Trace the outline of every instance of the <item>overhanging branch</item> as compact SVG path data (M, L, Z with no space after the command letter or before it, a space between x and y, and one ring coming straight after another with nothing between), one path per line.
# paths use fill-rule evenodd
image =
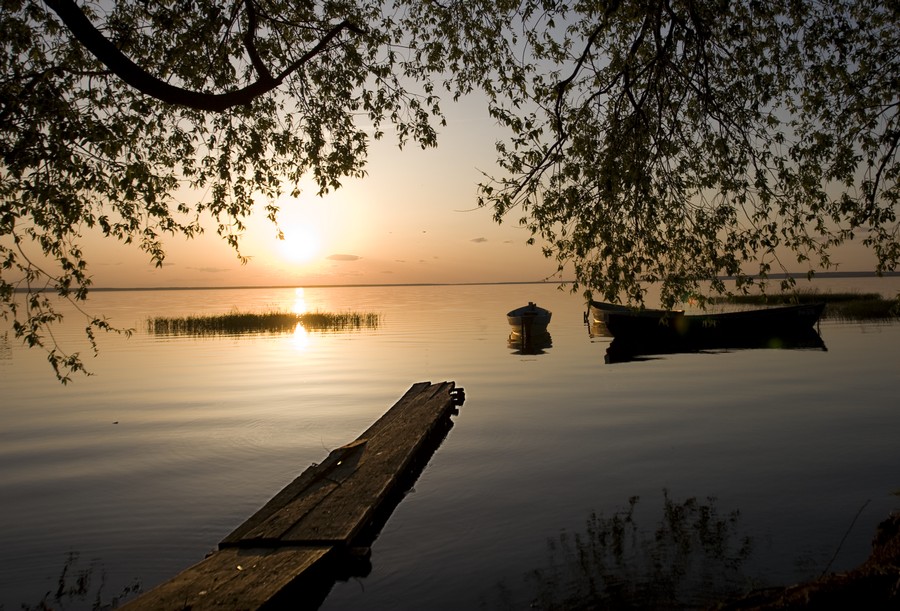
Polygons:
M332 27L314 47L274 79L264 67L255 53L251 53L251 59L260 76L258 80L243 88L220 94L198 92L171 85L151 75L127 57L93 25L73 0L45 0L45 4L58 15L65 25L79 42L114 74L126 83L141 92L162 101L203 111L222 112L234 106L247 105L257 97L277 88L284 79L310 59L324 50L329 42L346 29L361 34L361 29L345 20ZM252 31L247 34L252 38ZM250 50L255 51L251 45Z

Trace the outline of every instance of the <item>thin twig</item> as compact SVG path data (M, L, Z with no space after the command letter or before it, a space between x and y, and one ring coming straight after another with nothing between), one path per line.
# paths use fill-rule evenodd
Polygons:
M843 545L859 517L863 511L871 501L869 498L860 508L842 538L834 554L820 576L820 579L825 576L834 561L838 555Z

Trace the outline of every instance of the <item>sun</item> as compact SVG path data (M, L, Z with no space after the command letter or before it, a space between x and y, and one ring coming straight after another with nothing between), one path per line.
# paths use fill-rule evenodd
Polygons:
M285 239L278 241L277 247L282 258L293 263L305 263L314 259L319 253L321 246L320 240L317 234L312 228L301 225L288 224L280 226Z

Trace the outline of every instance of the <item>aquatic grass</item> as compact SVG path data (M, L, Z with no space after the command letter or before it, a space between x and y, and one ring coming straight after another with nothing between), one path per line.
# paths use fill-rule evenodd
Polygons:
M740 597L757 581L744 571L744 564L753 557L754 543L740 523L740 511L720 512L715 498L676 500L664 488L662 515L652 528L639 527L635 511L639 496L630 497L627 508L620 509L610 516L591 512L582 531L563 531L558 537L547 540L548 561L545 566L535 568L523 577L531 590L532 607L544 609L685 609L708 608L720 601Z
M373 313L357 313L353 312L339 313L312 312L298 315L299 322L308 330L349 330L365 328L376 329L381 321L380 315Z
M846 292L821 292L815 289L770 295L737 295L721 297L716 297L710 300L714 303L726 303L752 305L776 305L818 303L822 302L831 303L836 303L852 301L884 301L882 295L878 293L862 293L854 291Z
M842 292L820 292L815 289L772 295L739 295L713 298L713 303L724 303L741 305L770 306L817 303L826 302L826 307L821 318L848 321L870 320L875 321L890 321L900 319L900 296L893 299L885 299L880 293Z
M851 301L832 303L827 304L824 314L825 318L850 321L870 320L875 321L887 321L900 319L900 308L897 300L878 299L866 301Z
M375 329L380 323L381 315L369 313L346 312L342 313L310 312L299 314L281 311L253 312L243 312L236 311L226 314L178 317L155 317L147 320L147 329L149 333L159 335L225 335L293 332L299 323L308 331L352 331L364 328Z
M107 571L104 565L94 558L86 568L81 562L79 552L69 552L60 574L57 578L55 591L49 589L37 604L33 605L22 603L19 607L24 611L43 611L68 608L115 609L124 601L142 592L143 588L140 580L134 579L126 585L115 595L109 598L105 590L107 583Z

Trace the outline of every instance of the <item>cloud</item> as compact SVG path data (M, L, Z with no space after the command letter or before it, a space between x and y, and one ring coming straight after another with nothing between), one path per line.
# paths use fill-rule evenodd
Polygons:
M479 237L471 240L472 242L479 243L483 243L488 241L487 238L483 237Z
M188 269L204 273L223 273L231 271L229 268L204 267L203 267L188 267Z
M340 261L355 261L361 259L362 257L356 255L344 254L334 254L327 257L327 259L331 260Z

